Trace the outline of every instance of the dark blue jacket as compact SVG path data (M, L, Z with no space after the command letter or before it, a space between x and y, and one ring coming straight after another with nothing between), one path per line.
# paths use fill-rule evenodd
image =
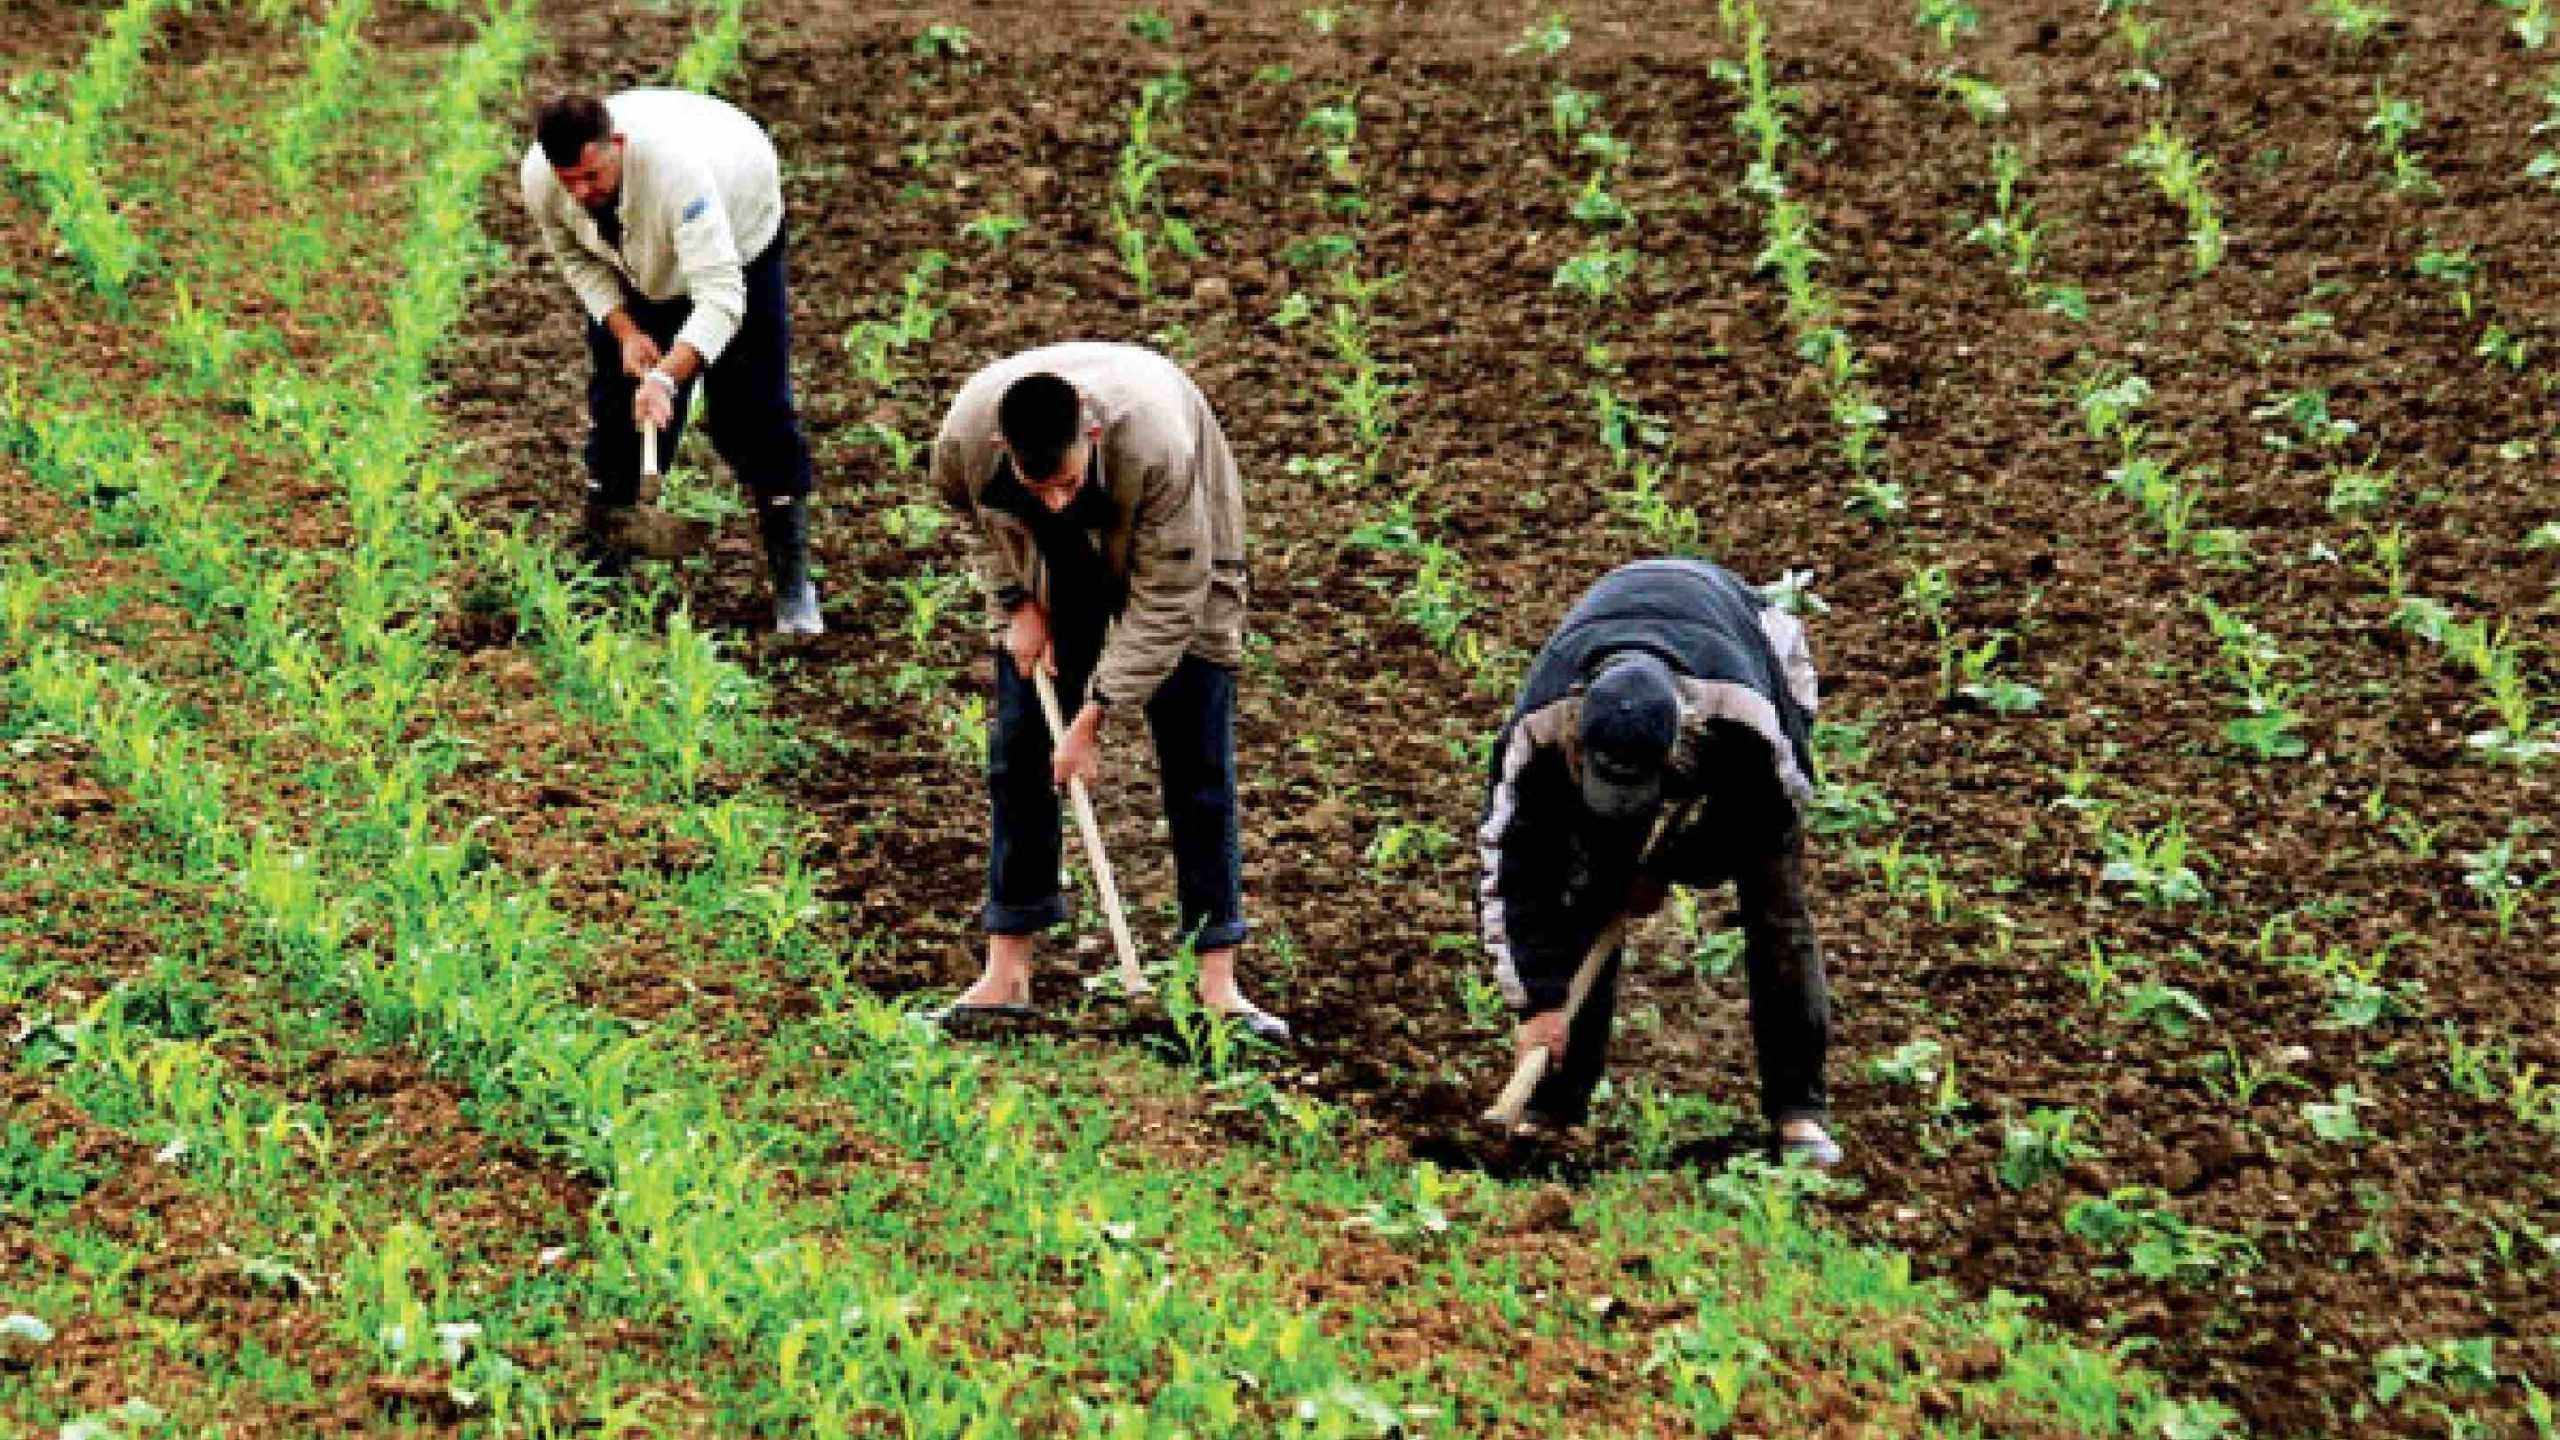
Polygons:
M1659 559L1635 562L1607 574L1576 601L1538 656L1496 744L1480 828L1479 925L1504 990L1514 1007L1535 1011L1559 1004L1589 945L1624 908L1639 880L1700 885L1728 878L1799 844L1801 808L1810 800L1813 769L1809 736L1817 683L1799 624L1721 566L1697 560ZM1630 651L1650 652L1675 671L1682 696L1682 732L1666 770L1663 824L1652 841L1592 823L1580 802L1578 732L1580 692L1609 657Z

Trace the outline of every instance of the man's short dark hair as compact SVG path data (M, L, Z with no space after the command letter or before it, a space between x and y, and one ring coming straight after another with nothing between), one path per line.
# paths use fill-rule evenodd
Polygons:
M1043 372L1025 375L1011 384L1001 398L998 417L1000 430L1020 469L1019 479L1029 482L1045 481L1056 474L1067 452L1079 437L1082 406L1079 394L1071 384L1055 374Z
M536 115L537 142L554 170L570 169L580 163L586 146L608 140L613 132L613 120L602 100L591 93L560 94L542 105Z

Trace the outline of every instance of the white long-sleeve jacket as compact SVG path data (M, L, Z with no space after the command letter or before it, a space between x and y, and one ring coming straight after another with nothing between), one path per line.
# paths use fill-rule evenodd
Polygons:
M714 361L738 329L745 307L744 265L771 244L784 218L778 159L769 138L752 118L718 98L677 90L649 88L624 91L605 100L615 128L627 141L618 207L623 229L620 249L608 244L590 214L563 188L538 143L529 147L519 170L523 198L552 254L592 317L600 322L626 300L626 290L657 302L689 296L694 309L677 336Z

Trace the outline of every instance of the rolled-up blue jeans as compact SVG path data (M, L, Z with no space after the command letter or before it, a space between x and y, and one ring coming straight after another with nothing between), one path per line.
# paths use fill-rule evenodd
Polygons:
M1162 800L1171 834L1182 935L1201 952L1234 947L1248 935L1242 904L1240 825L1233 738L1234 670L1188 654L1143 707L1159 765ZM987 771L993 816L988 898L980 919L989 934L1032 935L1070 918L1060 882L1061 832L1059 796L1052 780L1053 742L1033 686L1000 648L993 657L996 700ZM1062 672L1056 685L1069 720L1087 677Z

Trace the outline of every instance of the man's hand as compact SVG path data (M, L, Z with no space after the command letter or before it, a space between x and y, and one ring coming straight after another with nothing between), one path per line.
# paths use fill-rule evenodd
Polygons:
M1012 612L1008 622L1004 644L1019 674L1027 681L1035 674L1035 665L1053 677L1057 672L1045 610L1035 601L1025 601Z
M622 310L616 310L608 319L607 324L619 342L623 369L628 378L639 381L660 364L664 356L658 344Z
M1515 1042L1518 1053L1525 1055L1534 1050L1545 1049L1551 1067L1561 1062L1565 1055L1567 1033L1563 1010L1559 1007L1538 1012L1523 1020L1516 1029Z
M644 374L634 393L633 412L635 427L663 431L673 424L675 416L673 382L665 377L663 371L652 369Z
M1099 776L1099 733L1104 712L1101 707L1088 702L1068 725L1066 734L1059 739L1053 758L1053 782L1058 789L1066 790L1072 780L1081 780L1089 790L1097 783Z
M1102 707L1087 702L1067 726L1066 733L1058 738L1053 759L1053 784L1062 791L1068 788L1071 781L1081 781L1089 790L1099 781L1099 734L1104 714Z

